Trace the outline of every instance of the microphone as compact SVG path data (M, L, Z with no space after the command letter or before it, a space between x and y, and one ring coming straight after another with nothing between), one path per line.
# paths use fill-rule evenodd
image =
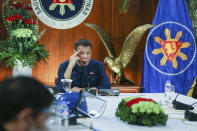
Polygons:
M90 76L88 76L88 74L86 70L86 67L84 67L84 71L86 74L87 82L87 86L85 87L85 91L86 91L94 95L96 95L96 90L94 89L90 89L90 87L89 80Z
M89 79L86 69L86 67L84 67L84 71L86 75L87 81L87 85L89 85L85 87L85 90L88 91L90 87L89 84L89 80L87 79Z
M82 64L85 65L87 63L84 61L82 61Z
M197 121L197 113L195 113L191 111L188 111L191 109L186 109L185 111L184 118L190 121ZM197 102L194 103L190 105L194 108L193 105L197 104Z
M90 74L89 76L86 69L86 66L82 67L84 68L84 71L86 75L87 81L87 86L85 87L85 91L87 91L87 92L92 94L95 95L97 94L97 90L98 90L98 94L102 96L119 96L120 94L120 90L118 89L100 89L94 90L96 89L91 89L89 82L89 78L91 78Z
M192 110L194 108L192 106L178 101L176 101L177 97L181 94L177 94L177 95L173 101L172 104L173 104L173 108L181 110L185 110L188 109Z
M173 108L180 110L184 110L189 109L190 110L194 109L194 107L190 105L177 101L176 102L177 97L181 94L179 93L178 93L172 103L173 104Z

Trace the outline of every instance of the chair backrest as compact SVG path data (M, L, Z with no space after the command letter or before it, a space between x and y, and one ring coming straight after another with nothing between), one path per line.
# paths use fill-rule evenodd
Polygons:
M195 87L194 85L194 90L192 94L192 97L196 99L197 99L197 77L195 81L196 81Z
M54 80L55 85L57 85L57 82L58 78L56 76Z

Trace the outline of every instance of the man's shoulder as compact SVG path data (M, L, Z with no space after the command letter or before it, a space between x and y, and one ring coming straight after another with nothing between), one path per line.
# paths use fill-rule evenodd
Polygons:
M67 60L61 63L62 64L68 64L69 62L69 60Z
M63 62L60 64L60 66L64 66L69 64L69 60L67 60Z
M101 62L97 60L92 59L91 62L91 66L103 66L105 65Z

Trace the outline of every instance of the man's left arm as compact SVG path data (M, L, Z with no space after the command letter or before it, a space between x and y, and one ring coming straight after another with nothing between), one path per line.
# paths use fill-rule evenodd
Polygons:
M98 73L99 77L98 75L99 82L97 86L95 87L98 89L110 89L111 88L111 84L105 70L105 68L103 64L100 64L98 68Z

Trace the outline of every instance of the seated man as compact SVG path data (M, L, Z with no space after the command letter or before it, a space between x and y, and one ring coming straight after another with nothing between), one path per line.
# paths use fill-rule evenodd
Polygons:
M48 108L51 104L53 100L53 97L47 89L38 81L32 78L26 77L17 77L13 78L8 78L4 80L0 83L0 131L24 131L31 130L36 131L40 130L45 130L45 121L48 117L49 115L47 112Z
M73 80L71 86L72 90L76 91L80 91L80 89L85 88L95 87L98 89L107 89L111 88L111 85L108 77L105 71L104 65L101 62L91 59L92 51L92 45L89 41L85 39L78 40L75 44L74 54L71 57L70 55L70 60L68 60L62 63L59 68L58 73L57 87L59 92L64 92L61 85L61 79L65 79L64 78Z

